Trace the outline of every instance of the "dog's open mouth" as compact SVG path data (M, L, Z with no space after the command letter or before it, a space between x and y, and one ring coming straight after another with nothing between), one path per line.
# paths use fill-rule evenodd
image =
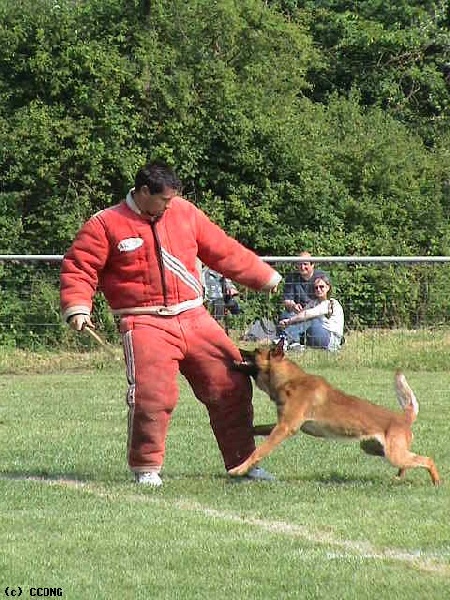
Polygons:
M254 366L254 363L250 361L244 359L242 360L235 360L234 363L237 367L242 366Z
M256 377L257 373L257 369L254 362L244 359L242 360L234 360L233 365L234 369L244 373L248 375Z

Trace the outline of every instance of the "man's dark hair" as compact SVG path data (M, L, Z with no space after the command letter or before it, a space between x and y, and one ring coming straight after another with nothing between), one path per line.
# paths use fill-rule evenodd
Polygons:
M154 161L148 163L138 171L135 177L134 187L137 191L144 186L148 187L150 194L157 194L162 192L164 188L168 188L176 190L181 190L181 183L173 169L166 164L160 161Z

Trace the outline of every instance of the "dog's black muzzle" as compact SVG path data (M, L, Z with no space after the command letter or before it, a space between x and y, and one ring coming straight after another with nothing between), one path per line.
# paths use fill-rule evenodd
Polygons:
M253 351L239 349L242 357L242 361L234 361L233 366L234 369L252 377L256 379L258 373L258 369L255 362L255 355Z

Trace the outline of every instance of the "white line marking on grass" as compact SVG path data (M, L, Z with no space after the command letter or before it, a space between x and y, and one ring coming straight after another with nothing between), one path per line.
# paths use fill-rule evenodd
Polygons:
M369 542L337 539L331 533L318 530L314 531L304 526L283 521L276 521L244 516L228 511L219 510L208 507L194 501L182 500L176 500L172 501L160 495L161 491L156 491L155 495L131 493L124 495L101 484L74 479L59 477L0 475L0 481L28 481L78 489L84 489L94 493L100 497L111 498L112 494L118 498L147 503L157 504L166 509L168 505L182 511L198 513L208 518L215 519L258 528L273 534L278 534L300 538L313 544L330 546L336 549L327 553L326 557L330 560L354 559L389 560L396 562L405 563L422 571L430 572L446 576L450 575L450 567L448 560L450 553L435 553L418 550L414 552L409 552L394 548L377 548Z
M304 526L281 521L271 521L259 518L245 517L230 512L213 509L198 504L185 501L175 501L175 506L180 509L200 512L209 517L256 527L275 534L279 533L294 537L299 537L313 544L323 544L338 548L340 552L329 552L326 557L333 560L358 557L364 559L387 560L409 563L421 570L434 572L446 575L450 574L450 568L448 563L439 562L449 554L434 554L421 551L409 552L394 548L378 549L369 542L337 539L331 534L327 532L313 531Z
M90 488L91 484L87 482L73 478L55 477L47 476L8 475L10 476L0 475L0 480L5 481L17 481L24 482L28 481L35 482L44 483L48 485L57 485L70 487L77 488L85 487Z

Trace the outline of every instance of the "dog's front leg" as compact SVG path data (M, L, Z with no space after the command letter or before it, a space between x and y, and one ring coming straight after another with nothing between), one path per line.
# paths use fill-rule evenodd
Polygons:
M245 474L261 460L272 452L274 448L292 434L289 428L286 424L277 424L272 430L270 434L264 442L258 447L252 453L244 462L228 471L229 474L233 476L241 476Z

